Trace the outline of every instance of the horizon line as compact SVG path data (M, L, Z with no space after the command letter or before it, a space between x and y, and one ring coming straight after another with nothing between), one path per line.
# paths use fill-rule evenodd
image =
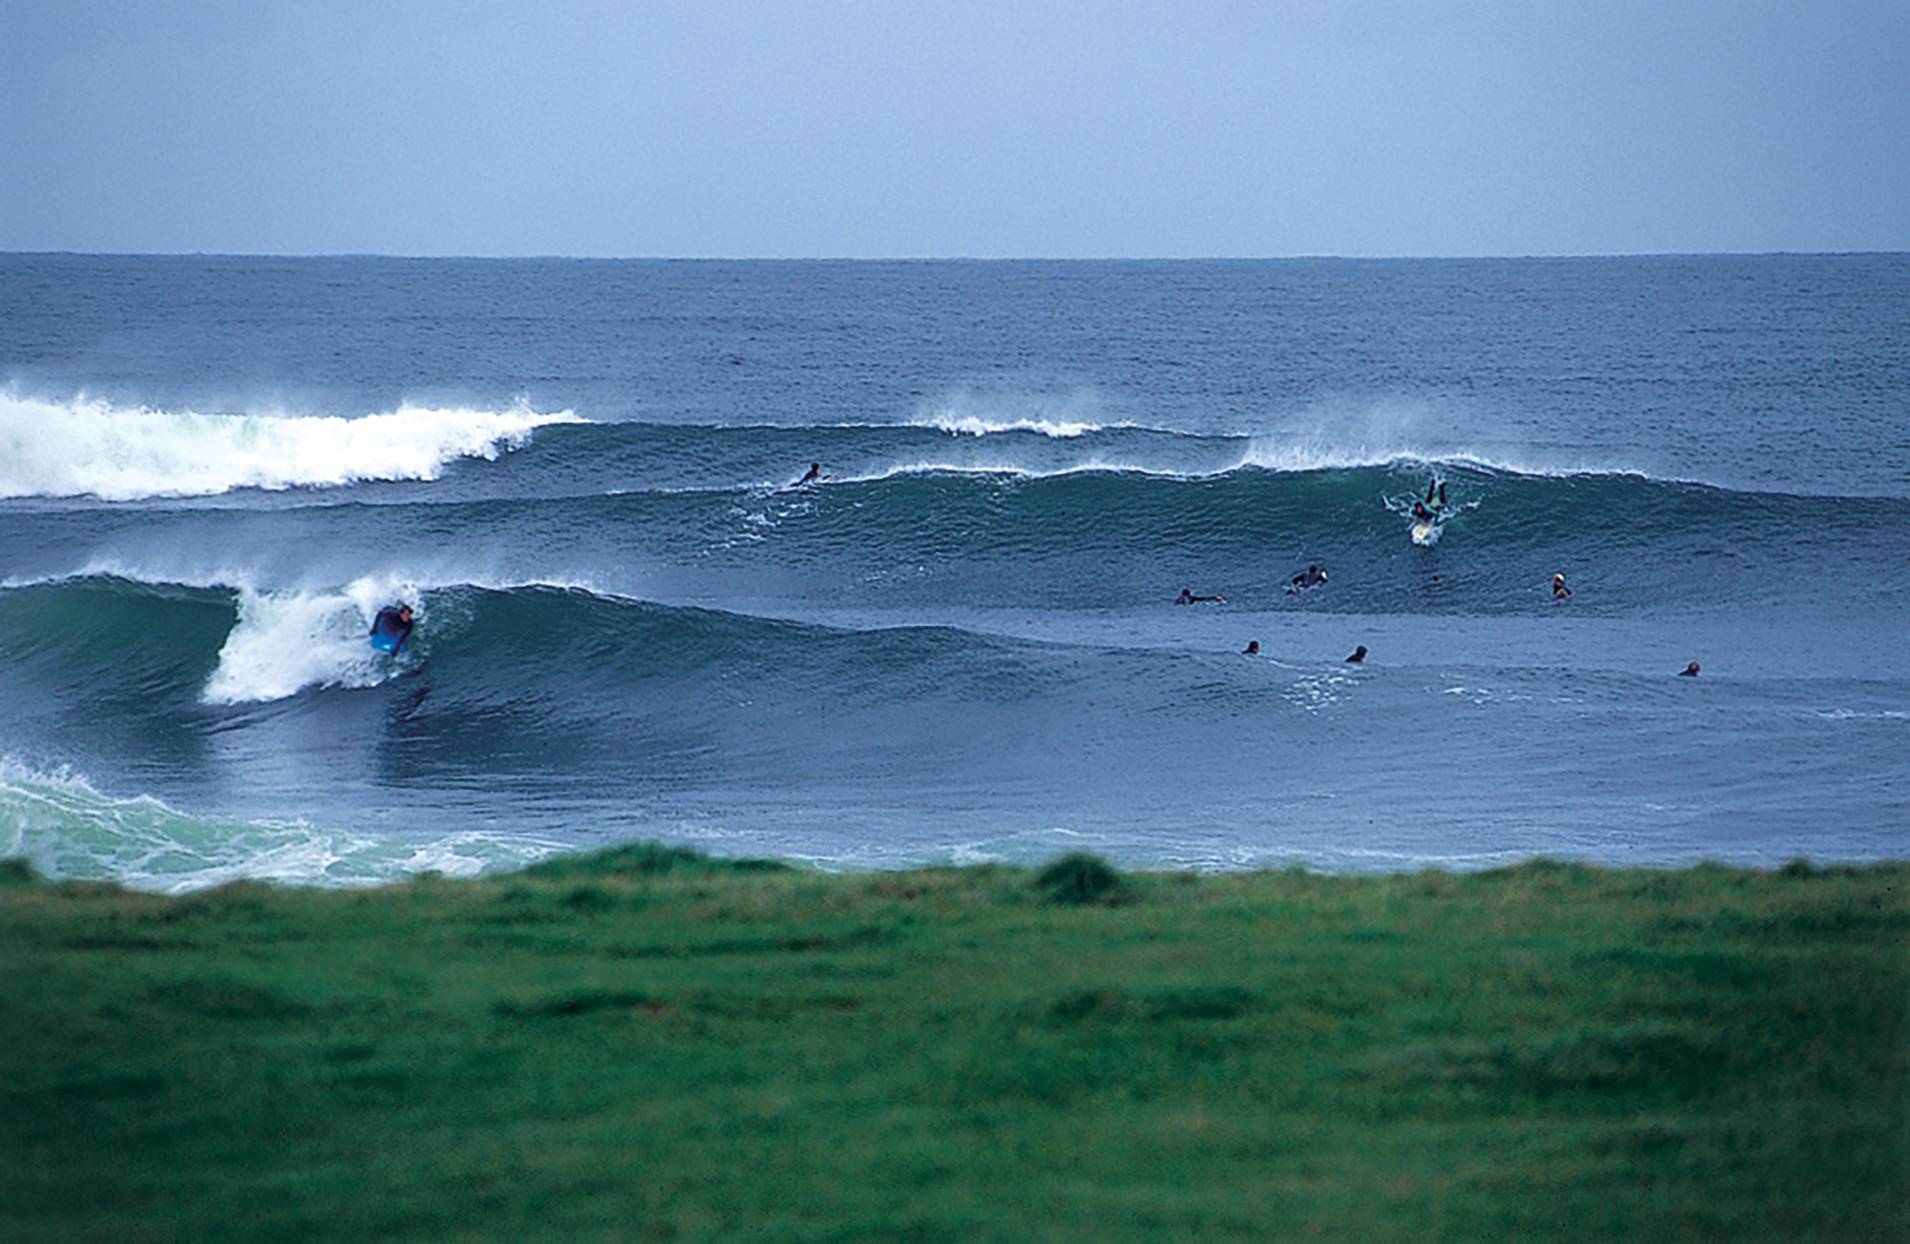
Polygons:
M1596 259L1693 258L1860 257L1910 255L1910 249L1779 250L1671 250L1406 254L1359 254L1305 253L1278 255L1107 255L1103 256L987 255L699 255L558 253L406 253L374 251L282 251L159 250L137 251L0 248L0 255L12 257L260 259L267 260L373 259L407 261L524 261L690 263L1152 263L1351 262L1453 262Z

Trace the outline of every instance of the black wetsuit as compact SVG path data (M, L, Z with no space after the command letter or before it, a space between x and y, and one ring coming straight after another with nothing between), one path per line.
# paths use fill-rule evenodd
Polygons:
M400 608L388 606L379 610L374 620L370 634L374 641L381 640L389 641L388 651L395 654L402 648L413 628L415 621L407 621L402 617Z

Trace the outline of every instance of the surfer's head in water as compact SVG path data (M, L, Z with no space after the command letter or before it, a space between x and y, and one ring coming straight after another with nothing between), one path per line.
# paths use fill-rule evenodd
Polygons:
M1552 594L1555 600L1562 600L1570 597L1572 593L1565 583L1563 573L1555 573L1552 579L1551 586Z
M1685 669L1680 672L1679 676L1696 677L1700 674L1700 663L1694 660L1688 663Z
M1251 640L1247 646L1243 651L1243 655L1259 655L1260 651L1260 643L1256 640Z
M408 604L401 604L398 609L398 616L400 621L409 624L413 622L414 616L412 607Z
M1425 503L1415 500L1412 509L1412 515L1416 520L1425 521L1430 521L1433 517L1432 513L1427 509Z
M1367 648L1363 645L1359 645L1352 654L1345 658L1345 662L1357 664L1363 663L1367 653Z

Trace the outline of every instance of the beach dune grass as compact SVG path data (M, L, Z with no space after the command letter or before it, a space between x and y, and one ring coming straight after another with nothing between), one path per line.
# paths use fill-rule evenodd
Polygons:
M833 876L643 844L488 878L337 892L242 884L174 899L0 870L0 1231L6 1240L394 1239L1105 1240L1326 1238L1344 1240L1894 1240L1904 1238L1910 1062L1910 868L1618 871L1544 862L1474 875L1126 874L1083 901L1062 900L1027 870L987 866Z

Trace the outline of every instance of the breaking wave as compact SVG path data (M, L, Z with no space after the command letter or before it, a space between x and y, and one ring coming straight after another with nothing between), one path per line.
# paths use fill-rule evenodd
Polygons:
M94 496L107 500L214 495L244 488L268 489L338 486L363 481L436 479L447 463L461 457L494 459L503 451L521 446L538 427L582 421L570 411L541 413L524 406L499 411L403 406L396 410L353 417L210 413L120 407L85 397L53 401L0 393L0 443L10 450L0 458L0 498Z

